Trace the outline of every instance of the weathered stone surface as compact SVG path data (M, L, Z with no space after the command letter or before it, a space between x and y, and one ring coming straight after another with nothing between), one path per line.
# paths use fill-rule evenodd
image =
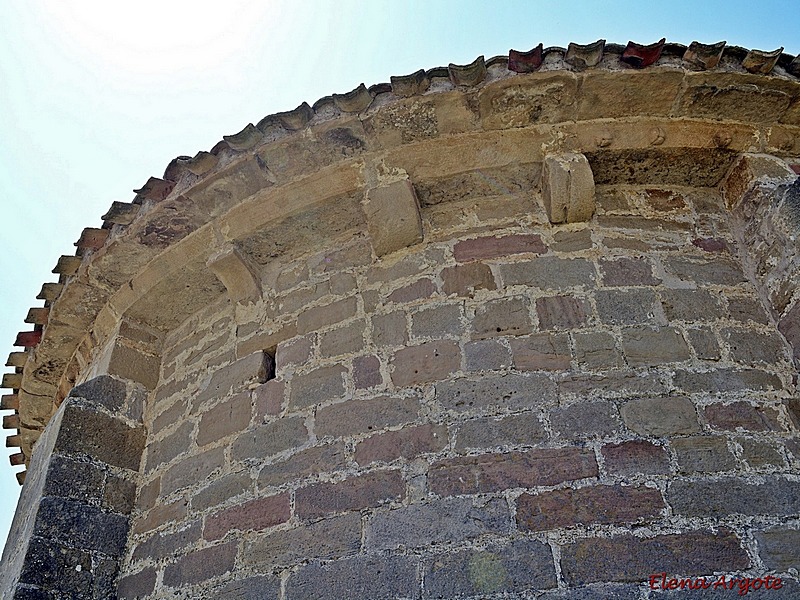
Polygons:
M458 262L465 263L478 260L483 260L524 253L542 254L547 252L547 248L543 243L540 236L535 234L522 234L497 237L483 237L458 241L453 248L453 255Z
M583 402L564 407L559 407L552 410L550 414L551 427L556 434L565 439L580 439L610 436L620 431L622 427L618 416L616 407L610 402Z
M478 339L507 335L520 335L529 333L533 330L527 300L521 297L512 297L484 302L476 311L472 326L473 336Z
M689 348L679 331L669 328L658 328L654 329L642 327L623 329L622 340L622 349L629 363L634 366L643 365L659 365L664 363L685 361L690 358Z
M196 550L180 558L172 564L166 566L163 582L166 586L175 588L188 584L199 583L233 570L237 551L237 543L226 543L226 544L209 547Z
M414 427L408 427L395 431L390 431L372 436L358 443L355 450L355 460L363 466L378 461L391 462L397 458L412 459L422 454L436 452L443 449L447 445L448 439L446 427L427 424Z
M597 333L574 334L575 358L579 365L591 370L596 369L604 369L622 366L622 356L616 346L616 341L613 336L606 333L599 332Z
M567 154L548 155L544 158L542 174L542 195L549 220L553 224L587 221L591 218L595 210L595 199L594 178L589 163L584 155L571 153Z
M278 597L280 593L281 582L277 576L271 575L258 575L247 578L232 581L221 586L213 591L214 598L221 600L258 600Z
M302 446L308 440L308 431L302 417L287 417L269 423L263 424L254 429L242 433L232 444L231 453L234 460L243 460L271 456L286 450Z
M727 446L725 438L719 437L708 437L694 436L696 437L680 438L672 441L671 445L676 454L680 473L704 472L712 473L726 471L734 468L737 463Z
M510 527L509 510L506 501L495 499L482 506L474 506L472 500L465 498L451 498L423 504L416 504L376 514L371 518L367 525L366 546L372 550L388 550L400 547L416 548L444 542L455 542L473 538L488 533L507 533Z
M634 440L615 444L606 445L601 448L606 470L611 473L623 475L648 474L665 474L670 472L669 457L665 448L643 440Z
M745 568L749 566L749 560L737 537L728 530L721 530L715 533L704 531L691 531L687 533L657 536L653 538L642 538L626 535L609 538L587 538L571 544L562 549L561 568L566 582L570 585L581 585L592 582L611 581L646 581L650 574L663 572L690 575L711 575L716 572Z
M400 556L387 557L375 556L359 556L325 564L311 563L290 577L286 585L286 600L340 600L344 598L368 598L376 600L391 600L397 598L419 598L416 560L410 557Z
M331 436L336 437L347 436L381 430L388 427L399 425L415 420L418 416L420 408L419 399L415 397L382 397L375 398L355 399L317 409L315 423L315 430L317 437Z
M593 453L575 448L532 450L524 453L518 452L503 454L488 454L450 459L437 462L432 465L429 472L429 486L433 492L442 496L461 494L493 492L511 488L547 485L555 485L559 483L597 476L597 465Z
M229 400L215 406L203 415L198 426L196 442L198 446L203 446L243 430L250 424L252 403L249 391L237 395Z
M773 476L765 478L764 483L749 483L738 478L727 478L710 481L706 480L693 481L677 480L670 484L667 494L667 500L677 515L719 518L723 516L735 514L750 515L767 515L786 516L797 513L800 508L800 483Z
M438 554L431 557L424 573L425 583L425 598L442 598L479 597L484 594L509 593L519 593L528 590L538 590L556 587L556 580L551 549L547 545L541 542L529 540L519 540L501 548L492 547L478 551L466 551L449 554Z
M655 310L657 303L656 295L650 290L599 290L595 295L598 314L602 322L607 325L635 325L649 323L653 323L655 319Z
M447 295L456 294L460 296L472 296L476 290L484 289L489 290L496 289L496 284L492 273L489 267L485 264L478 262L472 262L465 264L446 268L442 270L441 277L443 282L442 291Z
M471 371L494 370L509 367L512 363L510 350L496 340L490 339L485 340L479 340L466 343L464 347L466 370Z
M213 541L222 538L232 530L246 531L251 530L262 530L288 521L291 516L290 498L288 492L280 495L257 498L232 507L221 510L206 517L204 522L203 533L204 539Z
M273 359L265 352L255 352L229 365L215 371L208 384L193 401L193 407L196 409L210 399L223 397L232 391L240 391L247 388L248 384L254 382L264 382L274 370Z
M405 494L405 487L402 477L398 471L382 471L354 477L335 483L321 483L298 489L295 493L295 512L301 519L313 519L340 512L376 507L393 500L400 500Z
M551 297L537 298L535 305L541 329L570 329L579 327L585 324L591 309L586 301L569 296L557 296Z
M545 370L561 371L569 369L571 359L568 336L564 334L536 334L528 336L510 339L510 343L514 367L518 370L528 371Z
M487 376L478 380L455 379L437 384L435 388L436 400L444 409L459 412L492 409L510 410L551 405L556 402L556 385L544 375L525 375L509 374L507 375Z
M584 259L565 259L553 257L541 257L530 261L499 265L499 272L504 285L526 285L543 289L555 289L560 290L580 286L594 286L596 276L594 266L588 261Z
M656 398L632 400L623 404L620 410L621 415L627 427L636 433L646 436L662 436L695 433L700 430L694 405L688 399L681 397L667 397L665 398Z
M292 408L300 409L332 400L342 397L345 390L343 376L346 372L345 368L339 365L327 367L322 367L301 375L296 373L291 383L289 403Z
M261 470L258 477L258 486L278 486L291 481L299 481L305 478L319 473L339 471L345 467L347 458L344 445L339 443L317 446L304 450L283 461L265 465Z
M638 486L590 486L575 490L570 488L535 494L524 493L517 500L516 521L521 528L531 531L543 531L582 524L641 522L657 518L665 507L661 494L657 489Z
M537 413L530 412L517 415L513 415L498 419L486 417L467 421L459 426L457 430L455 446L457 450L465 450L475 448L485 449L510 445L515 446L521 446L536 445L546 440L548 436L547 432Z
M781 529L764 530L755 534L759 549L759 555L767 568L780 572L785 572L791 569L797 570L800 565L800 556L797 551L800 546L800 531L793 529Z
M422 241L422 225L417 197L410 181L402 180L384 186L373 188L367 191L364 209L367 219L367 226L375 253L379 257Z
M423 383L445 379L460 368L460 350L456 342L442 341L427 342L419 345L402 348L396 352L391 362L393 369L391 373L392 380L396 386L403 387L416 385Z

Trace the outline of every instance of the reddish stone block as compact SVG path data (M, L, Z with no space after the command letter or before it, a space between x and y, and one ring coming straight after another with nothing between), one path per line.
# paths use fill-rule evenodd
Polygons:
M457 262L463 263L478 260L495 258L514 254L525 253L543 254L547 252L547 248L542 241L540 235L530 234L521 234L498 237L485 237L467 240L462 240L456 243L453 249L453 253Z
M569 369L571 357L568 338L566 334L553 335L549 334L537 334L520 338L512 338L510 342L514 365L516 369L528 371L533 370L546 370L565 371Z
M402 499L405 494L405 484L399 471L387 471L367 474L335 483L322 483L298 489L295 494L295 510L297 515L304 519L318 518L329 514L378 506L389 501Z
M231 530L247 531L252 530L261 530L288 521L291 517L290 499L288 492L278 495L255 499L240 505L225 509L206 517L203 532L204 539L215 540L222 538Z
M380 371L380 362L379 357L372 355L356 357L353 361L353 378L356 389L365 389L380 385L382 382L382 377Z
M151 567L147 567L141 571L120 578L118 583L117 590L119 598L124 600L140 598L148 596L154 592L157 574L155 570Z
M252 404L250 392L243 392L207 411L202 417L199 424L196 442L198 446L203 446L245 429L250 424Z
M414 397L397 398L384 396L373 398L363 398L353 399L318 409L315 418L315 427L317 438L328 436L339 437L379 430L389 427L399 425L413 421L417 419L420 407L418 398Z
M536 494L522 494L517 500L517 522L520 528L532 531L543 531L582 524L586 525L636 522L645 519L657 517L666 506L658 489L639 486L622 487L623 486L594 486L581 488L576 490L569 488Z
M405 286L394 290L387 298L387 302L403 303L412 302L412 301L430 297L436 293L436 288L433 282L428 278L423 278Z
M478 307L473 322L473 337L478 339L508 335L521 335L530 333L533 329L529 312L528 299L521 297L508 297L485 302Z
M458 265L442 269L441 276L443 283L442 290L446 295L455 294L462 296L472 296L475 291L481 289L493 290L497 287L492 272L488 266L479 262L474 262L468 264Z
M405 387L445 379L460 368L460 348L456 342L441 340L400 349L395 354L392 360L393 370L391 376L393 382L397 387Z
M273 379L261 385L254 390L256 409L256 417L257 421L262 421L265 416L274 416L280 414L285 392L285 382L277 379Z
M534 450L523 453L517 452L502 454L488 454L450 459L438 462L432 465L428 475L430 490L437 494L443 496L501 491L508 488L558 485L563 482L598 476L598 469L593 452L576 448Z
M779 423L777 410L769 407L757 407L743 401L729 404L713 404L706 407L704 411L705 417L710 425L718 429L733 431L740 429L747 431L782 431L783 427Z
M343 321L352 317L356 314L357 307L355 297L350 297L326 305L310 308L303 311L298 315L297 324L297 329L299 333L304 334Z
M37 331L19 332L13 345L28 348L37 346L41 340L42 334L42 330Z
M623 475L648 474L665 474L670 472L669 459L665 448L643 440L634 440L616 444L610 444L602 447L601 451L603 455L606 469L609 473Z
M397 431L390 431L370 437L357 444L355 451L355 459L359 464L364 465L379 461L390 462L400 457L410 459L424 453L436 452L443 449L447 444L447 430L445 426L428 424L414 427L407 427Z
M163 582L166 586L175 588L202 582L233 570L238 548L237 543L233 542L227 544L204 548L190 553L178 559L175 563L167 565L164 573Z
M540 328L545 330L556 329L568 329L580 327L586 323L590 309L586 301L569 296L554 296L556 297L537 298L536 303L536 309L539 320Z
M646 259L640 258L622 258L614 260L600 259L599 264L604 286L652 286L660 284L661 280L653 277L651 264Z
M665 572L686 576L711 575L716 572L729 572L749 568L750 561L738 538L729 530L721 529L715 533L704 531L694 531L685 533L643 538L626 535L610 538L585 538L562 548L561 568L565 581L572 586L584 585L589 583L611 581L647 581L651 574Z

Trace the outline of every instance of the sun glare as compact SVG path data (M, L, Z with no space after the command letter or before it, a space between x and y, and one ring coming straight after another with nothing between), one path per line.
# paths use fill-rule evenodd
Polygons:
M161 1L114 2L91 0L68 2L61 0L48 0L43 3L44 18L50 34L58 38L59 45L105 67L135 73L155 74L182 69L207 69L221 63L228 57L252 47L253 36L257 34L267 13L280 10L274 3L230 0L219 2L175 0Z

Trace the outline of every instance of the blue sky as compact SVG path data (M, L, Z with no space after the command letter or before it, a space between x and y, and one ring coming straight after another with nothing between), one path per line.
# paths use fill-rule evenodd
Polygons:
M129 202L150 175L161 176L171 158L210 149L225 134L235 133L266 115L352 89L362 82L371 85L424 68L471 62L477 56L507 55L509 48L528 50L538 44L561 46L595 41L652 43L663 37L678 43L726 41L730 44L770 51L784 45L786 53L800 53L800 15L796 1L722 2L566 2L324 1L158 0L118 1L0 0L0 225L2 229L0 267L0 345L5 359L18 331L31 328L23 322L29 307L43 305L36 298L42 283L56 280L50 272L61 254L71 254L83 227L101 225L101 217L114 200ZM3 451L0 467L0 544L5 540L20 489Z

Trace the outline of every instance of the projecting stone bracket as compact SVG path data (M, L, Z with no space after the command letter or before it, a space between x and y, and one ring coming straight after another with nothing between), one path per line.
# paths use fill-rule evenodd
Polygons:
M228 245L211 256L206 264L227 290L229 297L235 302L257 301L262 295L262 291L259 278L249 259L240 252L238 248Z
M721 188L727 207L731 210L735 210L745 198L755 195L771 195L772 191L781 185L790 185L797 179L797 175L783 159L766 154L743 153L732 165L721 184Z
M401 180L367 190L363 207L367 218L367 226L375 254L380 257L422 241L423 233L419 205L413 186L409 180Z
M544 159L542 174L542 191L545 208L550 222L554 224L581 222L590 220L595 210L595 193L594 178L588 160L583 154L573 153L547 155Z

